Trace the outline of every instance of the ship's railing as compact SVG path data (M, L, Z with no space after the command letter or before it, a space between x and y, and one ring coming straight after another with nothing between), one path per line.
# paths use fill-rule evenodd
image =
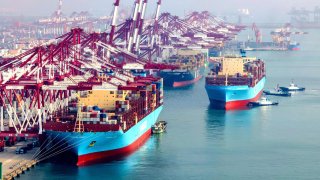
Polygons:
M212 85L221 86L225 86L227 80L227 86L239 86L244 85L242 86L248 85L249 87L253 87L266 75L262 74L260 76L256 78L248 77L228 77L226 80L226 77L218 76L210 76L206 77L206 85Z
M83 123L85 132L114 131L119 130L120 125L124 131L128 130L132 127L138 122L147 116L151 113L156 109L162 105L163 99L162 90L156 89L158 90L152 90L153 88L149 90L140 90L140 98L136 98L129 96L127 97L129 102L129 109L117 107L115 111L114 110L115 115L112 119L116 121L101 121L103 120L90 122L84 121ZM44 124L44 129L47 130L57 131L64 132L73 132L75 125L75 119L76 115L69 112L67 116L65 113L67 112L61 112L55 115L61 120L49 121Z
M94 122L97 124L90 124L84 123L84 131L87 132L100 132L115 131L119 130L119 125L117 124L103 124L100 122ZM44 129L47 130L51 131L68 132L73 132L74 130L75 122L46 122L44 125Z
M227 77L229 78L223 77L206 77L206 84L209 85L226 85L226 81L227 81L227 85L231 85L229 86L236 85L248 85L248 86L252 84L252 78L246 77Z

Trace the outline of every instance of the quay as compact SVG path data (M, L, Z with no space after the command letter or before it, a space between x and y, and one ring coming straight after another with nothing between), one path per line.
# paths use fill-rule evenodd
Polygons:
M0 180L10 180L20 176L22 174L29 170L33 167L38 163L37 161L33 159L34 154L39 150L39 147L36 147L24 154L16 154L16 149L25 145L27 143L25 142L20 142L15 145L10 147L5 147L3 152L0 152L0 162L2 163L2 167L0 169L3 172L0 172Z

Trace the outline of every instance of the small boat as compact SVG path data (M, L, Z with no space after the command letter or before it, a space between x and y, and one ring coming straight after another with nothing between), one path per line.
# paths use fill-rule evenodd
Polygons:
M254 51L254 49L249 47L247 47L243 50L246 51Z
M256 102L249 102L248 105L249 107L264 106L278 105L278 102L274 102L269 100L268 98L264 97L262 97L261 100L260 100Z
M266 95L281 96L288 97L292 96L290 95L292 94L287 91L284 91L278 87L280 86L278 84L276 88L274 89L276 90L265 90L262 92Z
M154 134L158 134L163 133L166 129L167 122L165 121L159 121L155 123L156 124L152 126L152 133Z
M291 95L292 94L286 91L281 91L283 90L277 91L266 90L264 91L263 91L265 95L281 96L286 97L290 97Z
M281 90L286 91L303 91L306 89L303 87L298 87L297 85L292 82L291 82L289 86L290 87L280 87Z

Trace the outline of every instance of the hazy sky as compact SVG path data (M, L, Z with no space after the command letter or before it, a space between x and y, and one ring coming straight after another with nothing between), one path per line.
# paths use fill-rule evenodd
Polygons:
M173 14L181 15L196 10L207 10L216 14L228 13L228 15L236 14L238 8L248 8L254 17L262 21L269 21L287 18L286 13L293 7L303 7L307 9L312 9L316 6L320 5L320 0L163 0L162 12L167 11ZM6 12L10 12L16 15L31 15L50 16L57 8L58 0L0 0L0 12L2 15ZM114 0L63 0L63 12L69 16L73 11L88 11L95 15L102 15L111 13ZM121 0L120 4L125 7L131 8L133 4L134 0ZM156 0L149 0L148 13L154 12Z

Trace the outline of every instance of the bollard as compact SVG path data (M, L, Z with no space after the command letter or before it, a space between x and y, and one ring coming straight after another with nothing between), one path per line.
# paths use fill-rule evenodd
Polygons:
M3 179L2 174L2 162L0 162L0 180L2 180Z

